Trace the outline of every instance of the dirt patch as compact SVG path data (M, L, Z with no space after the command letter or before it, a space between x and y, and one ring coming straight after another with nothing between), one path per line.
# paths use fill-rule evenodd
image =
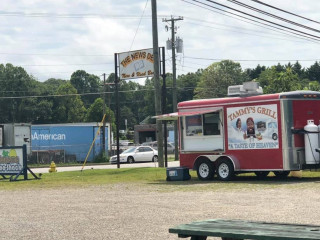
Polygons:
M58 189L11 191L0 191L1 215L1 239L108 239L119 240L128 239L137 240L146 239L150 240L179 239L176 235L168 234L168 229L176 225L193 221L217 218L228 219L238 219L280 222L314 224L320 225L319 219L320 211L320 191L318 187L306 189L287 189L282 187L269 189L254 190L242 189L190 192L175 191L171 192L159 191L159 187L147 187L139 185L123 184L119 185L96 186L73 189L64 188Z

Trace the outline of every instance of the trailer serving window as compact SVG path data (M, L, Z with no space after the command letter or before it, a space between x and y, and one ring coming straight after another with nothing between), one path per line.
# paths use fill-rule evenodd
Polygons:
M197 136L206 135L204 136L213 135L220 135L220 119L219 112L215 112L213 113L209 113L201 115L187 116L186 117L186 136Z
M201 114L182 117L181 126L183 130L182 149L184 151L220 151L224 149L223 133L222 129L222 116L223 118L222 110L218 111Z
M219 125L220 127L219 120L219 113L217 112L213 113L211 113L205 114L203 116L203 131L204 135L220 135L220 130Z

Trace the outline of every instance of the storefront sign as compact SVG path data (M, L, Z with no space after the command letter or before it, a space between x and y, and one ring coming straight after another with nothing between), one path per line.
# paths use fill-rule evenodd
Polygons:
M154 68L153 49L151 48L152 49L147 49L128 52L123 53L119 53L119 62L120 78L121 80L126 79L137 78L148 77L152 77L154 74Z

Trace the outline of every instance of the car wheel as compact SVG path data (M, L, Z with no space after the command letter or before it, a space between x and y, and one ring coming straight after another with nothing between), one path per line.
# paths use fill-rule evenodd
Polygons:
M227 181L231 180L234 176L234 169L233 164L229 161L231 160L224 159L220 161L217 168L217 175L219 179L223 181Z
M134 158L131 156L130 155L127 159L127 162L130 163L134 163Z
M158 156L156 155L154 155L152 159L152 162L158 162Z
M273 172L277 178L285 178L289 175L290 171L275 171Z
M214 167L211 161L203 159L202 161L201 159L197 165L197 175L200 180L211 180L214 176Z
M278 138L277 134L275 132L273 135L272 133L272 138L273 140L277 140Z
M268 171L258 171L254 172L257 177L257 178L262 179L266 178L270 172Z

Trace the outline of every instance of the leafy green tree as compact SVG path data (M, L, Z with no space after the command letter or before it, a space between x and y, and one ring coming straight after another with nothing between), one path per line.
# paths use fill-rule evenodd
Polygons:
M62 96L58 98L55 99L54 110L54 117L57 123L83 122L85 117L86 110L83 103L81 99L77 94L77 90L69 83L65 83L67 84L61 85L58 89L57 94Z
M203 69L199 69L194 73L189 73L180 75L177 80L178 93L177 96L178 102L190 100L192 100L197 86L200 81L202 73L203 73Z
M242 71L240 64L229 60L225 60L217 63L214 63L204 70L198 83L195 92L196 93L195 98L201 99L202 98L207 98L226 97L227 93L228 86L241 84L249 79L248 75Z
M144 92L143 100L142 104L140 106L142 118L141 117L139 122L140 122L146 118L149 117L155 116L155 96L154 83L154 79L152 78L148 78L145 80L145 84L143 94ZM155 119L150 119L149 123L155 123Z
M50 78L41 84L42 86L42 91L44 94L48 94L48 95L56 93L59 87L64 84L68 82L67 80L58 79L52 78Z
M97 98L93 104L88 108L85 120L87 121L85 122L101 122L103 117L103 110L104 106L103 99L101 98ZM110 108L106 106L106 122L110 122L111 124L115 122L115 117L114 113Z
M304 87L300 83L298 75L294 73L293 72L291 68L287 68L286 70L282 72L278 72L276 66L272 66L274 67L269 68L261 74L258 80L263 87L264 89L264 93L276 93L292 91L296 90L300 90Z
M120 129L125 129L125 120L127 120L127 126L128 130L132 130L134 129L134 125L138 124L137 123L136 119L132 111L129 107L125 106L123 106L120 111Z
M308 68L306 72L307 72L308 79L311 81L316 81L320 82L320 64L316 61L315 63Z
M320 83L317 81L312 81L308 83L304 89L304 90L319 91L320 91Z
M91 93L99 93L101 82L99 77L95 75L91 74L89 74L83 70L78 70L72 74L70 79L70 83L76 88L78 93L80 94ZM99 95L95 95L91 94L93 95L82 95L81 98L85 106L87 107L94 102L94 101L98 96Z
M87 111L86 118L85 117L86 122L101 122L103 117L103 109L104 105L103 100L102 98L97 98L93 104L91 105ZM115 115L114 113L110 108L106 106L106 117L105 121L110 123L111 125L111 127L114 131L115 134L116 130L115 119Z
M257 80L260 84L264 91L265 93L265 88L266 88L273 83L273 80L277 78L279 73L277 71L276 66L271 66L273 67L268 68L260 74L260 75Z
M250 79L251 80L257 79L264 70L265 72L266 67L264 66L260 66L260 64L258 64L256 68L252 69L246 69L246 72Z
M54 106L53 100L41 99L37 104L36 113L35 111L36 116L33 120L32 122L35 123L40 124L55 123L54 119L53 118L53 104Z
M39 94L38 87L39 85L37 81L31 76L21 67L16 67L11 64L5 64L7 65L0 64L0 86L1 90L0 95L0 120L2 123L15 122L30 122L34 117L34 113L36 109L36 99L32 99L29 97L27 101L26 97Z
M282 65L279 63L275 66L275 70L278 72L282 72L285 71L286 67ZM287 66L291 68L291 65Z

